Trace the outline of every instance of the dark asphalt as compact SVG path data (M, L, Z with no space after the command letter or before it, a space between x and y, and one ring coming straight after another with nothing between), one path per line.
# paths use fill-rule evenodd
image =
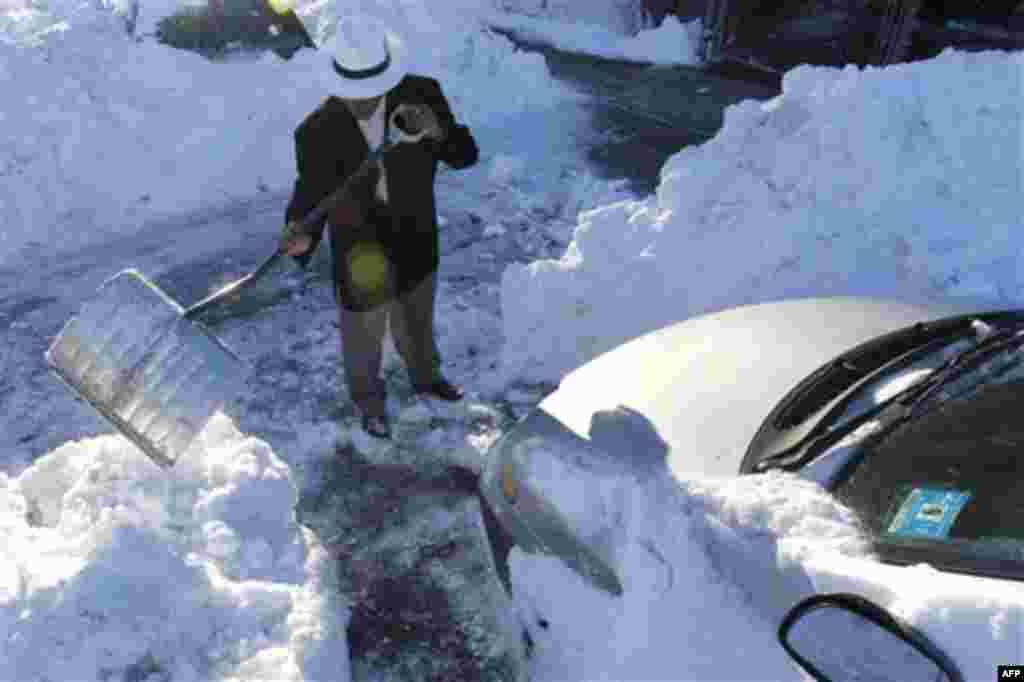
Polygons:
M554 77L574 89L593 96L589 104L593 128L604 135L586 152L596 174L605 178L627 178L632 190L641 196L652 193L658 185L660 169L668 158L686 146L700 144L714 136L721 127L725 108L746 99L768 100L782 92L779 77L738 66L719 66L712 70L686 66L662 66L605 59L562 51L551 47L519 40L516 36L505 33L521 49L542 53Z

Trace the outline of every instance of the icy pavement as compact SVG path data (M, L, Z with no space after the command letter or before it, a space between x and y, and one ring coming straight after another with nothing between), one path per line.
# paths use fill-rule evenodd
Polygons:
M354 602L348 633L354 679L435 680L525 680L524 632L507 588L501 583L482 516L476 474L467 468L453 467L423 449L385 446L364 451L350 445L336 449L334 456L322 465L319 493L301 500L297 509L301 521L316 531L338 561L341 588Z

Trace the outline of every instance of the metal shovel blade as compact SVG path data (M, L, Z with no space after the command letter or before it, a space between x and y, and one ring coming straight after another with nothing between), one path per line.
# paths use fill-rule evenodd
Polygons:
M213 415L244 388L246 370L243 361L201 325L184 317L184 309L136 270L124 270L105 282L100 289L63 328L46 353L47 361L61 379L161 467L172 467Z

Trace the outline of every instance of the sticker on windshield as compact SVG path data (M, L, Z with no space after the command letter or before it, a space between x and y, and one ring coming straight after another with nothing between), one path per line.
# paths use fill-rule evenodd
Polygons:
M956 519L971 497L970 492L941 488L915 488L907 495L886 531L890 534L902 537L940 539L946 539Z

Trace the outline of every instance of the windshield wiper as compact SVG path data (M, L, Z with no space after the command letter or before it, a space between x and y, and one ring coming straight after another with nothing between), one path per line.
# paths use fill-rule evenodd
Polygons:
M933 394L987 359L1023 342L1024 332L1020 326L1009 327L996 330L976 320L973 325L981 337L977 344L960 352L927 376L898 394L898 399L914 412L911 416L916 416L920 408Z
M799 469L822 453L871 421L877 422L877 427L862 438L861 445L866 445L871 441L877 441L886 435L897 425L909 419L912 413L911 408L898 400L906 391L892 397L848 421L839 428L828 430L808 439L796 448L761 460L754 466L758 472L779 469L794 471Z
M1024 342L1024 330L1021 325L998 329L976 320L972 324L980 340L973 346L958 353L928 374L874 407L863 412L836 429L827 430L808 439L795 448L763 459L754 466L760 472L774 469L797 470L823 452L871 421L877 421L877 427L864 437L861 447L884 438L899 424L919 416L921 407L934 393L978 365L986 359Z

